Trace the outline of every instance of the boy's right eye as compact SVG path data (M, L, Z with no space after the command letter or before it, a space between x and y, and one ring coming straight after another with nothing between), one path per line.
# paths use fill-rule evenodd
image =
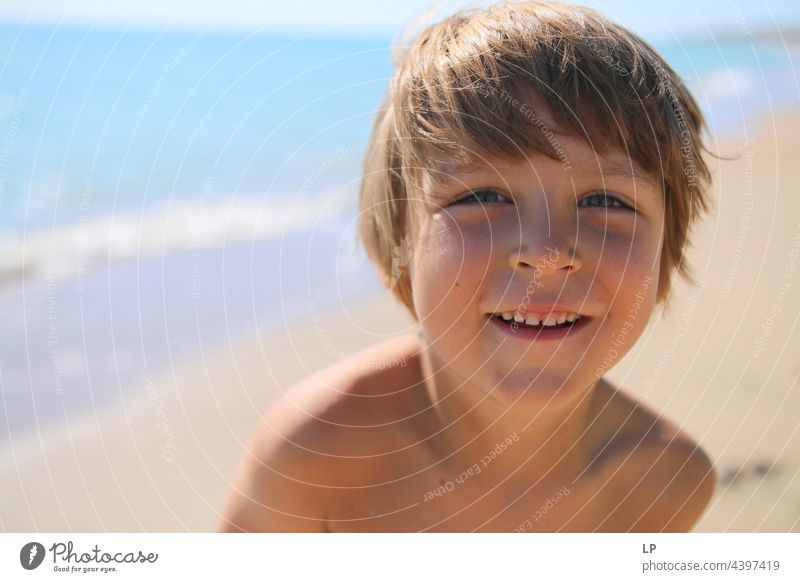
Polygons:
M495 202L508 202L509 200L495 190L489 189L483 189L479 190L474 190L458 198L450 204L452 205L459 204L481 204Z

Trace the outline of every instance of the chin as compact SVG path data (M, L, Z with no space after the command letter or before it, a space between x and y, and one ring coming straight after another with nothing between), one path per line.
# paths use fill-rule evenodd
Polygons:
M524 370L514 370L497 374L495 378L488 382L487 388L493 398L507 400L509 404L524 404L535 405L539 407L549 407L558 408L573 402L582 395L586 388L591 382L579 382L573 377L568 377L566 373L540 368L531 368Z

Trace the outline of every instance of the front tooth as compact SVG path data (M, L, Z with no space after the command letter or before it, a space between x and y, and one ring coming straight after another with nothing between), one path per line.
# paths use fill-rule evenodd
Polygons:
M528 314L526 318L526 324L534 326L539 325L540 322L538 317L534 314Z
M525 318L518 312L514 314L514 321L518 322L516 323L521 323L525 321Z
M572 322L573 322L576 320L577 316L575 313L569 313L568 315L567 313L566 320Z
M543 325L548 326L552 326L556 325L556 318L552 315L548 315L546 319L543 321Z
M566 314L562 314L564 313L558 315L557 322L558 324L562 324L565 323L566 319Z
M507 321L513 319L513 314L510 312L503 312L502 314L502 318Z

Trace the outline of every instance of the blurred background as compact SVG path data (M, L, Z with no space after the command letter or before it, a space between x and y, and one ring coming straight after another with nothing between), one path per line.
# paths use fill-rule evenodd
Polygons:
M411 322L383 291L354 238L360 164L372 122L392 71L392 49L419 28L465 6L458 2L348 0L304 3L191 0L66 2L7 0L0 8L0 480L0 531L208 531L215 526L236 467L262 410L297 379L358 349L409 329ZM638 33L655 46L686 81L708 118L710 149L736 160L714 161L716 210L699 231L690 258L700 276L700 287L678 286L675 306L613 373L614 379L680 424L707 447L718 464L721 485L699 531L799 531L800 513L798 411L797 271L800 225L796 192L799 118L800 10L793 0L630 2L599 0L585 3Z

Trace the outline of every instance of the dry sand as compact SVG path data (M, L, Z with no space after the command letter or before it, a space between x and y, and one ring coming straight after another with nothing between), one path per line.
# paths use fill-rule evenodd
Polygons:
M777 532L800 531L800 378L800 200L795 191L800 178L800 113L781 113L751 125L759 131L714 147L724 155L742 154L737 161L714 162L716 210L697 231L690 255L700 286L678 285L671 313L653 321L645 336L608 376L699 439L714 460L722 483L696 531ZM57 425L3 453L0 469L0 529L4 531L207 531L215 528L234 473L262 410L298 379L357 350L409 329L412 321L386 293L344 311L319 314L310 309L301 326L290 332L275 332L230 345L142 382L124 407L90 414L81 422Z

